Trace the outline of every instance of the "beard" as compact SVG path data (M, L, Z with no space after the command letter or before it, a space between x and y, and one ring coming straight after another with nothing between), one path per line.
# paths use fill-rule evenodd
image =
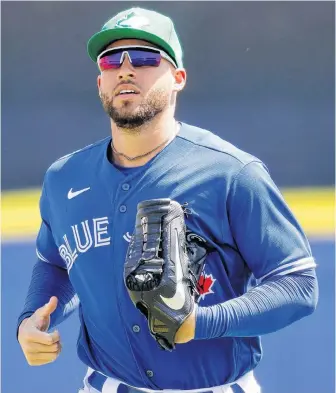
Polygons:
M113 98L110 98L107 94L103 93L101 95L101 101L105 111L118 127L126 129L135 129L149 122L164 110L168 106L169 100L169 94L163 89L155 89L149 93L147 97L134 109L132 110L133 101L124 101L121 108L116 108L114 105Z

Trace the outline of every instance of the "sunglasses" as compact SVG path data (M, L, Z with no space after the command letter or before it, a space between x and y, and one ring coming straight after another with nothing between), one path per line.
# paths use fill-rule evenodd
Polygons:
M111 69L116 69L120 68L124 60L126 55L127 55L130 62L134 67L159 67L162 57L168 61L176 67L175 62L164 52L158 49L150 47L144 46L122 46L108 49L104 51L98 56L97 61L98 66L100 71Z

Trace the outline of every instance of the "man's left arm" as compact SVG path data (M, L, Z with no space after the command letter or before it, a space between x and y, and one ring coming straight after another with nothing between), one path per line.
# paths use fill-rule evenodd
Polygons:
M241 170L232 183L226 206L229 216L231 230L238 249L253 274L259 281L259 285L251 289L241 296L217 305L206 307L198 307L178 331L176 342L182 343L193 339L205 339L233 336L238 337L257 336L277 331L310 314L315 310L318 298L318 287L315 269L316 265L306 236L270 176L267 170L261 162L252 162Z

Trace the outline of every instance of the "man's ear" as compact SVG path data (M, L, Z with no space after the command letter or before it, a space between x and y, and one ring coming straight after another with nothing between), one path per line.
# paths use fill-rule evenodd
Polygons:
M178 92L183 90L186 84L187 74L185 69L181 68L175 70L174 77L175 80L174 85L175 91L179 91Z
M97 83L98 93L101 98L101 92L100 88L101 84L101 75L98 75L97 78Z

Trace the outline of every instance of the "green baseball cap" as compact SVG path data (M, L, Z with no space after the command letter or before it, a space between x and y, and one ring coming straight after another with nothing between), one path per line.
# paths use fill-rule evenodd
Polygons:
M154 11L144 9L136 7L119 13L110 19L103 25L102 29L90 38L87 45L87 50L91 59L96 62L98 56L108 45L117 40L126 39L139 39L144 40L156 45L167 53L175 62L178 67L183 67L182 59L183 55L182 49L172 21L170 18Z

